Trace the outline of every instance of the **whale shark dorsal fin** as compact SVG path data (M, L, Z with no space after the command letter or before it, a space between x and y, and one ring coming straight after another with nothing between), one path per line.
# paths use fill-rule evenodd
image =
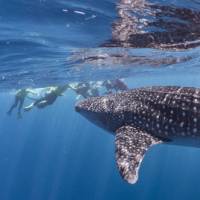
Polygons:
M133 184L137 182L140 165L146 152L151 146L157 144L165 142L158 138L147 133L147 132L131 126L124 126L117 129L116 134L115 144L116 146L116 159L118 168L122 177L129 183Z

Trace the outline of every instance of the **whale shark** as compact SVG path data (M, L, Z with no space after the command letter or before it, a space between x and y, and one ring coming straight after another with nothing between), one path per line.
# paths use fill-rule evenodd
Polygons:
M132 184L136 183L138 179L138 172L142 161L148 149L157 144L167 144L187 146L200 147L200 89L192 87L164 86L155 86L132 89L124 92L98 97L94 97L78 102L75 106L76 111L85 117L90 121L112 133L115 137L115 148L116 160L119 171L124 180Z

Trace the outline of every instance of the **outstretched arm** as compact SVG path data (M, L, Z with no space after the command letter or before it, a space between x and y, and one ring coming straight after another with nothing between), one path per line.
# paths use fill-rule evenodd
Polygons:
M38 98L35 98L27 96L27 98L34 101L38 100Z
M27 92L35 95L38 95L38 93L33 90L29 89L27 89Z

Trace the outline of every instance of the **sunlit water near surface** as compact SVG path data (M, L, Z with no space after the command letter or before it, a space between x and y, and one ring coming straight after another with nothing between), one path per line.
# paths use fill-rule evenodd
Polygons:
M81 199L90 200L119 200L124 199L151 200L199 199L200 191L199 171L200 165L200 149L176 146L159 145L149 150L142 164L139 180L136 185L130 185L123 181L118 172L115 161L114 136L99 128L84 119L73 110L78 97L77 93L72 89L67 89L63 96L58 97L53 104L42 109L33 108L30 112L22 112L22 118L18 119L16 108L11 115L6 114L14 101L16 89L31 88L37 92L50 86L75 85L80 82L89 83L93 85L101 83L106 80L112 80L121 79L130 88L157 85L174 85L200 87L200 69L199 65L200 57L200 2L196 0L165 1L123 0L119 1L111 0L83 0L63 1L59 0L7 1L0 0L0 112L0 200L77 200ZM34 100L26 98L23 107L28 105Z

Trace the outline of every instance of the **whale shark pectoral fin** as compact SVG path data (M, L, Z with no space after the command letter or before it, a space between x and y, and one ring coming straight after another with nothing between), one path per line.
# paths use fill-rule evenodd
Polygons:
M116 137L115 141L116 149L116 159L118 168L122 177L129 183L133 184L137 182L140 165L146 152L152 145L161 143L164 142L160 139L156 137L151 135L144 131L134 127L130 126L124 126L116 130Z

